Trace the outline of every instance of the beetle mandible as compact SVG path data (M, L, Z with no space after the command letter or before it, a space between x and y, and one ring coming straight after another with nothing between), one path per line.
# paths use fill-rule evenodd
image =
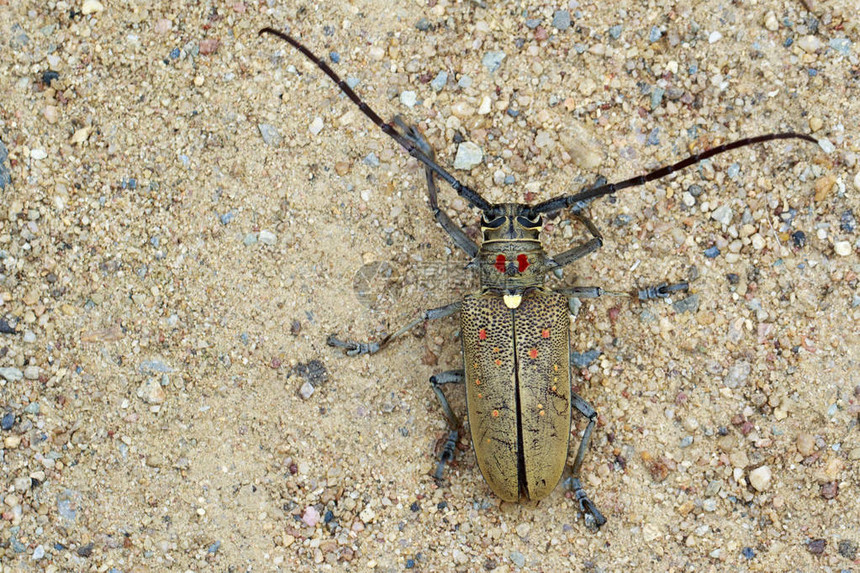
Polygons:
M614 183L597 185L574 194L556 196L535 205L513 203L491 204L435 162L434 152L417 130L396 118L392 124L381 119L332 68L290 35L266 26L258 33L274 35L290 44L323 71L368 118L425 167L430 207L436 221L471 259L470 267L479 271L480 289L460 301L422 312L419 317L378 342L343 341L329 335L327 344L344 349L349 356L375 353L422 322L460 313L463 368L434 375L429 380L447 419L450 430L434 474L440 480L444 466L453 456L459 436L460 419L452 410L441 388L448 383L464 383L471 437L480 470L493 492L504 501L538 500L547 496L559 482L567 462L573 408L588 420L571 468L571 488L589 527L598 528L607 521L585 492L578 476L598 417L594 408L572 390L569 342L569 299L588 298L611 294L598 287L572 287L552 290L544 286L544 276L601 248L604 240L594 223L581 212L585 202L650 182L724 152L771 140L797 139L818 143L812 136L791 132L769 134L743 139L715 147L649 173ZM592 237L587 241L551 257L544 251L540 237L544 216L569 208ZM480 247L438 207L435 177L443 179L471 206L480 210L482 239ZM664 298L689 286L685 281L674 285L663 284L638 291L638 299Z

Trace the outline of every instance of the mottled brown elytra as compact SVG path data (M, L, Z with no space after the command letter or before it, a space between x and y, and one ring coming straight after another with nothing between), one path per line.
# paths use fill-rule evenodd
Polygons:
M370 120L425 166L430 207L437 222L473 261L469 266L479 272L480 290L446 306L423 311L418 318L378 342L342 341L331 335L327 344L345 349L347 355L374 354L420 323L460 313L462 349L464 368L443 372L429 379L448 421L450 431L433 476L441 480L444 465L453 457L461 425L441 389L446 383L465 383L468 415L472 441L481 472L495 494L505 501L540 500L553 490L562 476L568 455L572 408L588 419L572 468L569 483L589 527L600 527L606 520L582 488L579 473L598 417L593 407L572 390L569 341L569 299L597 297L609 293L598 287L573 287L553 290L544 286L544 276L599 249L604 242L594 223L581 213L586 201L650 182L719 154L753 144L782 139L797 139L818 143L812 136L790 132L762 135L718 146L657 170L615 183L598 185L575 194L558 196L532 206L514 203L491 204L435 162L433 150L417 130L395 119L394 124L383 121L327 64L286 33L266 27L259 34L271 34L289 43L326 73ZM569 208L593 238L552 257L544 251L540 236L544 215ZM481 211L482 242L479 246L438 207L435 179L438 175L473 207ZM664 298L689 286L684 282L641 289L635 295L641 300Z

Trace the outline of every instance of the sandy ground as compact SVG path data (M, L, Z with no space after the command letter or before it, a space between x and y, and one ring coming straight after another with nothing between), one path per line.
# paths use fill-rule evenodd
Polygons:
M331 2L45 2L0 0L0 181L7 174L0 212L0 313L6 333L0 334L0 571L402 571L858 571L860 359L858 262L860 73L857 11L849 2L652 2L621 9L604 2ZM500 503L482 479L466 435L441 487L430 476L446 424L427 381L432 373L460 366L457 320L432 322L374 357L348 358L324 344L327 334L376 340L428 307L442 306L477 287L462 254L434 222L427 208L422 171L292 48L255 32L266 25L289 28L336 68L384 118L401 114L425 132L441 163L492 201L537 201L577 190L601 175L617 181L728 140L775 131L811 132L825 143L775 142L733 152L675 176L594 203L589 211L607 239L605 246L549 285L596 285L615 290L696 276L694 298L642 305L620 298L584 301L572 329L572 349L601 355L574 373L574 385L601 413L585 470L585 484L610 521L599 533L589 532L562 485L537 505ZM566 213L547 225L546 249L558 253L585 235ZM473 235L477 214L444 186L443 206ZM461 141L480 146L484 161L469 172L452 167ZM452 404L463 412L463 394L453 387Z

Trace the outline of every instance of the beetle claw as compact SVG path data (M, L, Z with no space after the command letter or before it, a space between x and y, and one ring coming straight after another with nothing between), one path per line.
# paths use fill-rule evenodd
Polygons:
M573 492L575 497L579 503L581 512L583 513L586 525L591 531L597 531L600 527L606 523L606 519L591 500L588 497L578 478L571 478L570 483L570 488Z
M443 481L443 473L445 464L451 461L454 457L457 442L459 438L459 432L455 430L450 431L442 450L439 455L439 461L433 476L436 481L439 482Z
M373 354L378 351L380 347L378 343L361 343L354 341L343 341L337 338L333 335L329 335L326 341L327 345L344 349L346 354L349 356L356 356L364 354Z

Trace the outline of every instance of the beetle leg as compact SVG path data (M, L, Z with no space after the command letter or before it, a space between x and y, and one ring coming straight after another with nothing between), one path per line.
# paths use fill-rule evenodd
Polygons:
M330 334L327 340L327 345L334 347L343 348L348 356L356 356L364 354L374 354L382 349L395 339L398 338L416 326L426 321L450 316L459 311L462 304L460 300L445 306L423 311L420 316L395 332L385 337L380 342L371 342L367 343L352 341L343 341Z
M480 247L466 235L464 231L453 222L445 212L439 209L437 199L437 189L433 170L425 165L425 174L427 183L429 203L435 219L451 238L457 247L463 250L473 259L477 254ZM408 125L398 116L394 118L394 122L403 132L403 137L410 141L427 157L435 162L435 154L431 146L415 126Z
M572 216L581 222L592 236L590 240L585 243L553 256L552 259L558 266L557 268L565 266L596 251L602 247L603 243L603 238L596 226L588 217L577 211Z
M571 394L573 407L589 420L580 442L579 448L571 470L570 487L578 501L588 527L594 529L601 527L606 522L605 518L590 499L582 486L579 478L584 456L590 445L591 435L597 420L597 414L593 407L575 392Z
M615 291L607 291L600 287L577 286L558 289L555 291L572 298L580 299L587 298L597 298L603 296L625 296L634 297L643 302L645 301L663 299L669 298L674 292L685 292L689 290L690 284L688 281L682 281L678 283L670 284L664 282L658 285L635 289L631 292Z
M441 388L442 384L455 383L463 383L465 379L465 374L464 370L449 370L430 377L430 383L439 401L448 422L450 431L439 457L438 465L433 477L437 480L442 480L442 476L445 464L453 459L459 434L460 421L449 405L448 401Z

